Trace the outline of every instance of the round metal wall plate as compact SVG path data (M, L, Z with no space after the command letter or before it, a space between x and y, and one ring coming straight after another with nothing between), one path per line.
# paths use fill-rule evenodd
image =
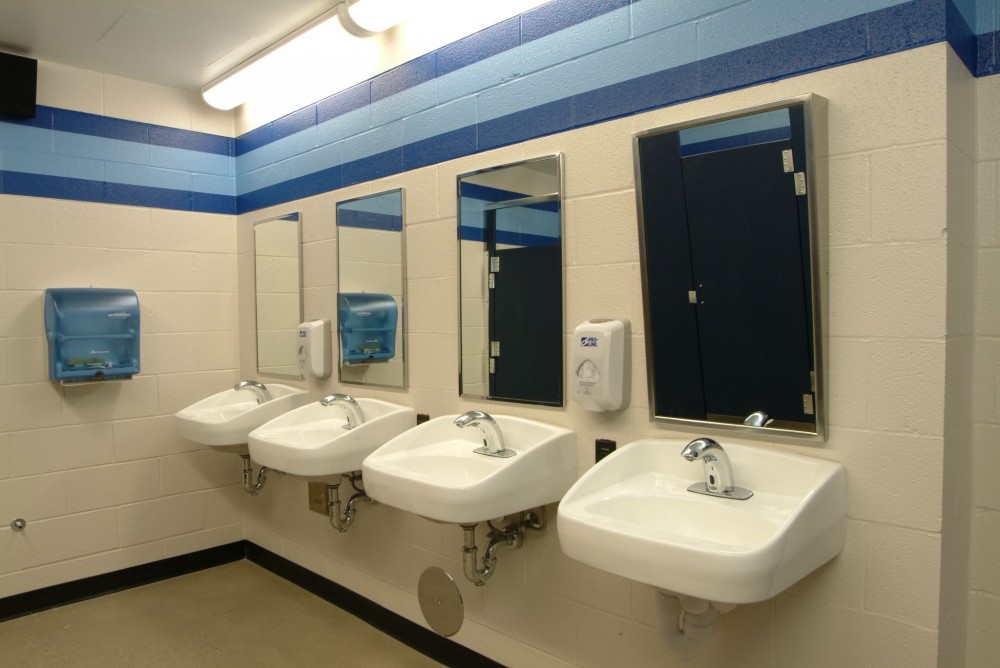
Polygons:
M437 567L430 567L423 572L418 583L418 596L420 607L424 617L431 629L443 636L451 636L458 632L464 620L464 604L458 586L452 577L442 569Z

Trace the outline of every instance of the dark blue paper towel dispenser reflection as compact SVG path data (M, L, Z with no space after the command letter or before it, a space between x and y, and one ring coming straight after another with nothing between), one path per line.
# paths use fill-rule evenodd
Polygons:
M342 360L346 363L358 363L393 359L395 352L396 330L398 315L398 307L392 296L387 294L365 293L338 293L338 327L340 334L342 353Z
M44 316L48 344L49 378L56 381L79 382L129 378L140 371L139 356L140 311L136 292L126 289L86 288L50 288L45 291Z

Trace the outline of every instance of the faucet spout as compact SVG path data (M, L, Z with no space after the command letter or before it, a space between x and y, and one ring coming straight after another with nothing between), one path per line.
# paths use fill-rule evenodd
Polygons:
M680 455L690 462L701 460L704 464L705 476L705 482L692 484L687 490L694 492L709 495L741 500L745 500L751 497L753 492L745 488L737 487L734 483L732 468L728 455L719 443L710 438L702 437L689 442Z
M320 400L320 404L324 406L339 405L344 409L346 416L346 423L343 429L352 429L360 424L364 423L365 419L361 407L353 397L343 394L336 393L327 396Z
M506 448L500 428L492 416L482 411L473 410L460 415L453 423L460 428L475 427L479 429L483 440L483 446L475 449L474 452L490 456L505 458L517 455L514 450Z
M245 380L234 385L233 389L236 391L247 390L254 394L259 405L271 400L272 397L265 385L257 381L249 380Z

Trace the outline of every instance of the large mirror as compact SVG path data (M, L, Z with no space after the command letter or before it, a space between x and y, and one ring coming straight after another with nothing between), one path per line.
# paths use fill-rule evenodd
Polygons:
M463 396L557 406L563 405L563 307L561 185L560 156L556 155L459 175L458 182L459 209L461 345L460 392Z
M341 382L402 388L406 386L404 334L405 275L403 225L403 189L398 189L336 203L336 218L338 237L338 303L337 324Z
M818 315L816 180L812 165L816 98L809 96L637 134L634 143L637 173L637 186L651 415L656 420L702 426L707 423L732 430L823 436Z
M297 329L303 318L301 251L301 223L299 213L257 222L254 227L255 291L256 305L257 371L262 375L290 378L300 378L297 362Z

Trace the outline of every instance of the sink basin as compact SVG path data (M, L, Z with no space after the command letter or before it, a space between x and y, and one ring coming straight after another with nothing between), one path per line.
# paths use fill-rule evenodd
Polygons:
M679 455L688 440L648 439L631 443L601 461L580 478L564 497L558 509L558 536L565 555L596 568L671 592L723 603L751 603L771 598L838 554L843 546L846 529L846 487L844 467L837 463L755 447L722 443L732 465L736 485L752 489L753 497L743 501L688 492L690 484L705 481L702 462L688 462Z
M381 502L441 522L471 524L489 520L558 501L576 478L575 432L531 420L501 415L492 416L500 429L507 448L516 451L516 455L506 458L487 456L473 451L484 444L480 432L474 427L459 428L454 424L457 414L429 421L394 438L365 459L362 469L367 495Z
M273 399L258 405L255 395L249 391L225 390L193 404L175 414L175 427L178 435L186 439L209 446L217 450L247 455L248 434L254 429L282 414L306 403L309 397L307 392L290 386L278 384L268 384L267 388Z
M249 449L252 459L261 465L307 479L326 479L341 474L360 470L363 460L376 449L413 426L415 422L415 413L412 408L368 398L356 398L366 421L349 430L344 428L347 423L346 414L343 408L336 404L327 406L314 402L281 415L251 432L249 436Z

